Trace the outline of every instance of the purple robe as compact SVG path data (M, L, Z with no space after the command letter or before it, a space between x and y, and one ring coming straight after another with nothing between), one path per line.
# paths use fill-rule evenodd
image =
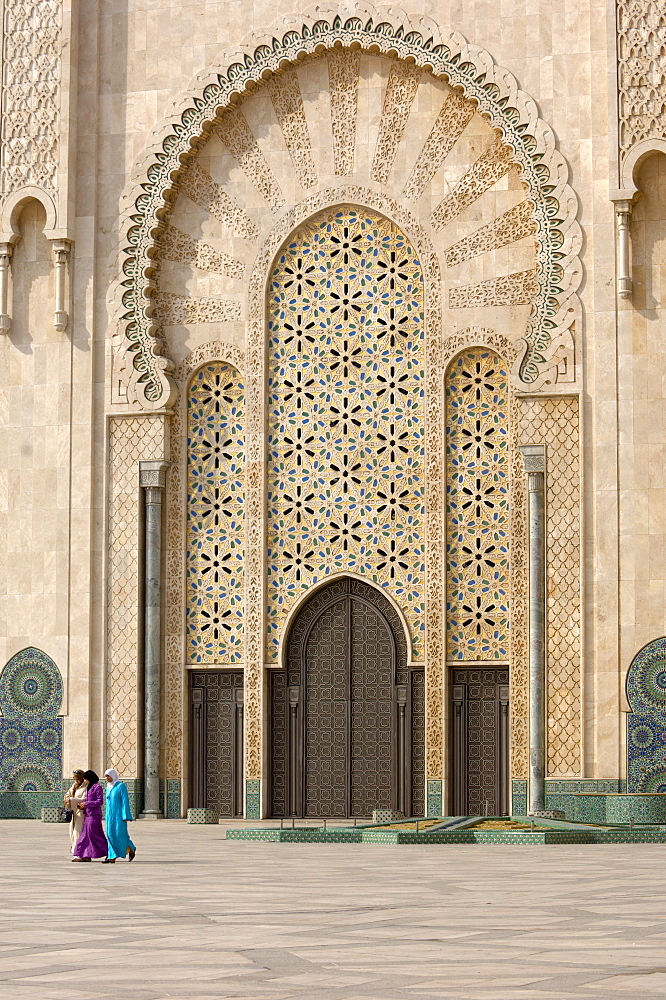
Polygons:
M102 813L103 791L99 783L88 787L85 802L85 818L82 831L76 843L75 852L75 857L103 858L107 856L107 842L102 825Z

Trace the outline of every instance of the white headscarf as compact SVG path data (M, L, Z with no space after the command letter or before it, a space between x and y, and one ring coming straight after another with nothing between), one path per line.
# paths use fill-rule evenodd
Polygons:
M105 777L108 776L112 779L110 785L111 788L118 782L119 778L118 772L114 769L109 769L104 772Z

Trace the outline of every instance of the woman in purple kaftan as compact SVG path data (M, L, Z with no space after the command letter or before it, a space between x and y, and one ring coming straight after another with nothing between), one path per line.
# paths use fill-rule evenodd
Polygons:
M94 858L105 858L107 854L107 842L102 825L103 790L99 783L99 779L95 771L89 770L84 773L84 784L86 788L86 797L79 807L85 811L85 817L82 830L76 844L73 861L90 861Z

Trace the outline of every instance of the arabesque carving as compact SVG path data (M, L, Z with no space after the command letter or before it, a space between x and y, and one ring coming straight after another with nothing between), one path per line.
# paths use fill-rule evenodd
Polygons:
M354 155L356 139L356 129L360 52L333 48L328 53L327 60L328 64L332 131L334 151L334 169L336 174L342 176L352 174L354 167Z
M32 185L51 192L56 191L59 148L59 138L62 28L63 8L62 0L23 0L5 4L2 62L1 173L3 195L7 195L20 188Z
M471 285L451 289L449 293L449 308L469 308L481 306L491 306L521 304L527 304L532 301L538 287L534 270L529 270L512 274L499 278L490 279Z
M306 189L313 187L317 182L316 172L313 160L310 140L297 73L292 70L287 70L269 80L269 90L272 102L297 174L302 187Z
M635 143L645 140L666 138L666 6L654 0L617 0L619 127L619 143L621 152L624 156Z

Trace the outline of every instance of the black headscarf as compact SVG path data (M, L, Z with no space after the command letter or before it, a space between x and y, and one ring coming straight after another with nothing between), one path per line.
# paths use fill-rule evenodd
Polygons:
M83 779L88 781L90 786L98 783L99 779L98 775L92 770L87 770L83 775Z

